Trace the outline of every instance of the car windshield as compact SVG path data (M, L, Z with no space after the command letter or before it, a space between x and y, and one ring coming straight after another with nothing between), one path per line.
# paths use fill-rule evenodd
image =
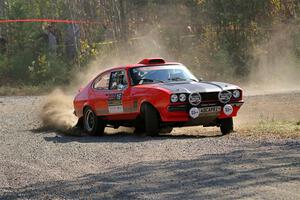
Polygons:
M162 66L152 66L138 67L130 69L130 74L134 85L144 84L155 83L171 82L184 81L198 81L198 80L185 66L179 65L166 65Z

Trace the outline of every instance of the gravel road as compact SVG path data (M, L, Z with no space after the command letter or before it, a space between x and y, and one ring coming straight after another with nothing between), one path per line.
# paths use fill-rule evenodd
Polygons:
M300 199L300 140L278 139L263 139L244 138L239 136L238 132L227 136L219 137L217 129L203 129L199 128L177 129L170 135L156 137L136 136L129 132L109 134L102 137L75 137L59 135L56 131L42 128L38 113L43 97L0 97L0 199L97 199L101 198L110 199ZM254 114L255 102L260 102L258 107L265 108L263 114L275 118L284 116L282 109L291 113L298 112L287 117L300 120L300 93L291 93L288 98L284 95L252 96L247 98L247 102L241 112L241 119L250 119L262 114ZM274 108L267 107L274 101ZM248 122L240 121L241 126Z

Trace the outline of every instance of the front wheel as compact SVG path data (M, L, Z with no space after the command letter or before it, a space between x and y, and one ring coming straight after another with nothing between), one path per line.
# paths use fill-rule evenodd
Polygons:
M222 135L225 135L230 133L233 132L233 119L231 118L224 118L226 119L221 119L220 122L220 128Z
M104 133L105 125L104 121L98 118L95 114L91 108L86 108L84 111L84 119L83 117L84 123L84 129L88 134L93 135L101 135Z
M134 133L138 135L140 135L144 133L145 131L145 123L143 118L141 117L143 116L138 116L136 120L135 119L134 128L135 128Z
M143 114L145 122L145 131L147 135L151 136L155 136L159 135L159 116L155 108L148 104L144 105Z

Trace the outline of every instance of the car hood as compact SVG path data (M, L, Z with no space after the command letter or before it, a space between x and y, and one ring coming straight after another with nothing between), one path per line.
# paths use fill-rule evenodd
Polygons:
M199 82L176 82L162 83L157 86L168 90L172 92L173 93L186 93L201 92L199 93L208 92L219 92L223 90L229 90L236 89L240 89L238 86L226 83L218 82L207 82L203 81Z

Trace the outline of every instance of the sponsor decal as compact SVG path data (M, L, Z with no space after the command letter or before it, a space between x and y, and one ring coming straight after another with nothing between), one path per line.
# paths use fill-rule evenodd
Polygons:
M224 114L228 116L232 114L233 112L233 108L230 104L226 104L223 108L223 110Z
M108 112L111 113L123 113L124 111L122 101L122 93L112 93L114 94L109 94L108 99Z
M108 109L109 113L120 113L125 112L123 110L123 106L121 105L119 106L109 106Z
M194 107L192 107L189 111L189 113L190 117L194 119L198 117L200 113L198 108Z
M138 110L138 103L137 99L134 99L133 104L132 106L124 106L124 112L129 113L137 112Z

